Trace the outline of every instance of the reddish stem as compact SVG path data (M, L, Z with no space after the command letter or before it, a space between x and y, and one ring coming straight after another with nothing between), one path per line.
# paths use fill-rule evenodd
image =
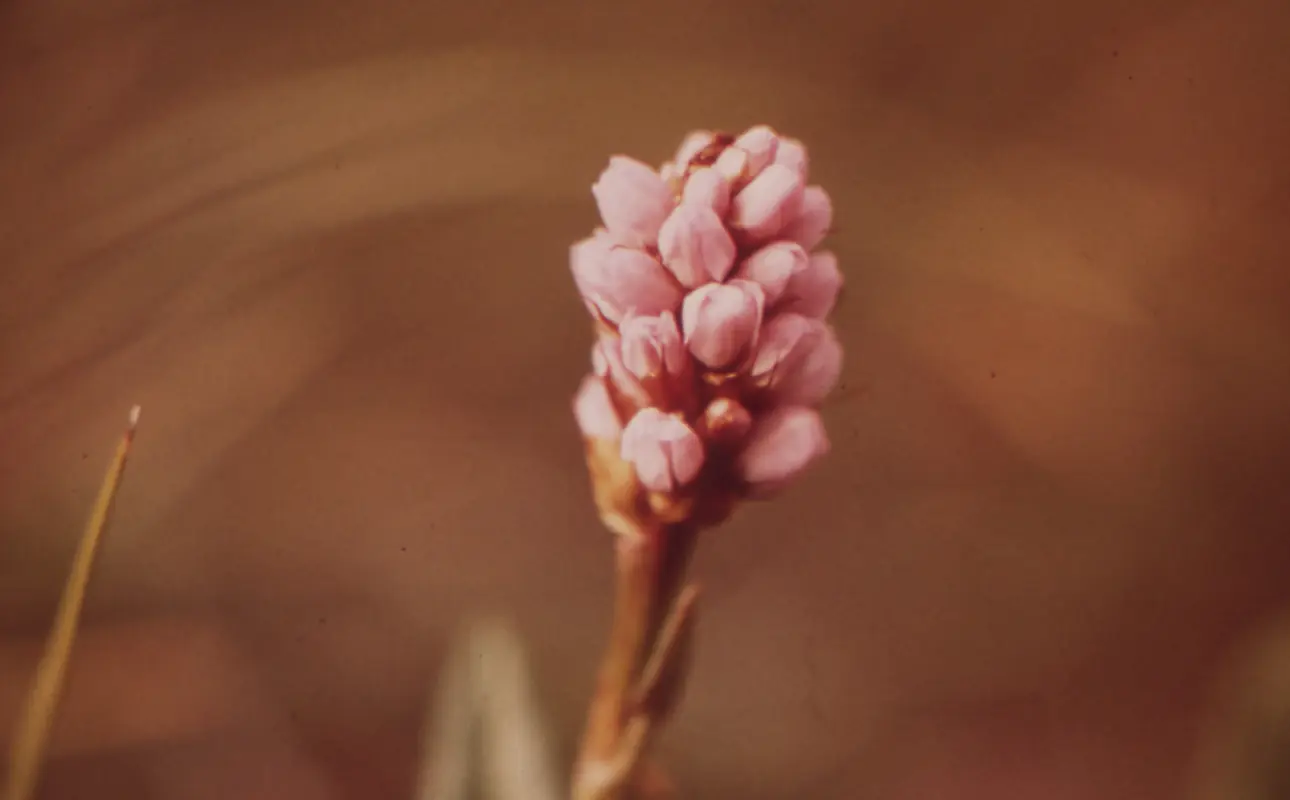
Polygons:
M619 535L616 544L616 590L610 636L588 712L586 728L574 777L574 796L580 800L616 800L630 783L654 723L653 710L636 708L643 669L654 655L664 622L682 589L695 540L693 527L679 525L660 528L639 536ZM633 735L624 736L630 726Z

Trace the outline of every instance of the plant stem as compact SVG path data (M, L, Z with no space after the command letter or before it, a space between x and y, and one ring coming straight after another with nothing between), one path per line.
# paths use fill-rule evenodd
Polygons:
M687 619L668 620L681 595L696 536L693 527L678 525L658 528L636 536L618 536L616 541L615 600L609 640L589 709L583 741L575 771L573 796L578 800L618 800L624 798L649 742L652 730L666 713L670 704L640 703L643 673L649 663L653 682L665 673L675 676L678 672L671 663L686 650L674 641ZM687 616L693 605L692 595L678 610Z

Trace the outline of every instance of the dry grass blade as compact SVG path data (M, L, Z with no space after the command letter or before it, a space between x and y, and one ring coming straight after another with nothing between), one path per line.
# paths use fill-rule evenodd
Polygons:
M566 795L554 756L555 747L548 722L540 709L534 678L524 645L512 627L500 620L482 620L472 625L455 643L440 678L440 685L429 714L426 745L421 772L420 800L555 800Z
M77 550L60 600L45 651L38 665L34 682L18 724L10 756L4 800L29 800L34 794L40 769L60 699L86 593L99 545L105 531L116 494L120 484L141 410L136 406L131 409L127 427L105 476Z

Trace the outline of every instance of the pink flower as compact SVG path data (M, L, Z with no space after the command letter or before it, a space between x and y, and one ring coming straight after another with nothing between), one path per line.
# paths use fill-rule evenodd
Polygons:
M769 126L760 125L751 128L734 140L732 147L738 148L747 154L747 161L746 172L749 178L756 176L774 161L780 137Z
M709 207L720 217L724 217L729 208L730 196L730 184L719 172L711 168L701 168L693 171L683 188L681 203L685 205L697 205Z
M592 359L594 373L611 384L620 396L639 408L653 404L653 395L642 381L627 368L622 359L622 341L618 336L604 335L599 338L593 350Z
M786 404L812 406L818 404L830 393L840 377L842 364L842 351L835 334L823 321L793 313L780 313L771 317L763 327L757 349L748 372L753 384L770 392L779 401Z
M701 362L713 369L728 368L755 344L764 308L764 293L759 285L746 280L733 280L726 284L709 283L696 289L686 296L682 304L682 323L685 343L692 354Z
M663 263L677 278L684 287L693 288L709 281L723 281L733 265L736 250L735 244L715 211L705 205L682 203L672 213L663 224L659 234L659 248Z
M693 481L703 466L705 457L704 446L698 435L682 419L653 408L647 408L637 412L622 432L621 457L635 468L638 478L647 489L657 492L670 492Z
M780 138L773 162L790 168L798 174L804 184L807 180L809 171L809 161L806 149L798 139L786 138Z
M746 445L736 461L736 469L742 479L753 485L754 490L765 492L780 488L802 473L810 464L829 451L829 444L820 415L813 409L801 407L785 407L772 412L757 423L750 435Z
M818 345L826 328L824 322L793 313L780 313L772 316L763 327L756 352L748 369L748 373L756 385L766 388L777 387L786 374L794 372L810 351Z
M642 251L615 245L608 234L601 232L571 247L571 268L578 288L588 306L611 322L617 323L629 312L644 314L656 314L677 308L682 296L682 290L661 263Z
M778 307L782 311L790 311L817 318L824 318L831 312L843 284L843 278L838 268L836 256L827 250L811 254L808 264L790 278Z
M799 243L787 241L775 241L756 251L741 263L735 273L736 277L756 282L765 292L767 305L774 305L784 293L793 275L806 268L809 258L807 253Z
M751 240L763 241L776 237L799 213L803 199L803 185L800 175L791 168L778 164L770 164L732 199L730 220L733 227L741 231Z
M622 425L603 380L593 376L587 376L583 380L575 397L573 406L575 419L584 437L617 440L622 431Z
M745 180L748 176L749 158L747 153L739 148L729 147L720 154L713 164L713 169L731 183L739 183Z
M831 198L820 186L809 186L804 189L801 208L798 216L787 226L782 235L786 238L797 242L807 250L813 249L825 238L832 224L833 210Z
M644 163L625 156L614 156L593 186L592 191L606 227L620 243L635 247L651 246L656 243L659 229L675 203L674 195L660 175Z
M843 349L827 319L844 283L834 254L813 251L831 231L834 211L830 196L821 186L806 186L809 158L803 144L760 124L738 135L693 131L658 172L624 155L612 158L592 189L606 226L571 248L571 269L582 298L597 323L598 339L592 353L593 374L584 380L574 400L575 417L588 443L587 454L602 518L615 532L684 519L700 525L716 524L740 497L764 495L787 484L830 448L817 408L841 378ZM672 494L689 485L693 488L679 497ZM642 504L641 489L651 492Z
M658 316L632 316L624 320L620 327L622 362L627 370L639 380L683 375L690 364L675 317L671 312L664 312Z

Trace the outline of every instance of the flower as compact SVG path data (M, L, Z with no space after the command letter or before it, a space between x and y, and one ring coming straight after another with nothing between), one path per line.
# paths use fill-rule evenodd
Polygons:
M749 177L754 177L774 161L778 147L779 139L777 135L769 126L761 125L751 128L734 140L731 147L743 151L747 156L746 170Z
M736 467L741 477L756 489L764 490L778 488L798 475L813 462L829 451L829 445L822 421L817 411L807 407L794 406L778 409L757 423L736 462Z
M736 253L735 243L711 205L706 203L688 203L682 202L671 214L663 224L659 234L659 250L663 263L686 288L693 288L709 281L722 281L732 268Z
M678 384L689 375L690 363L674 315L669 311L657 316L628 316L619 326L618 335L601 335L593 354L594 373L609 380L619 396L637 407L656 406L671 409L681 393Z
M785 292L792 277L807 267L809 259L806 249L796 242L780 240L769 244L754 252L740 265L735 273L736 277L754 282L763 288L768 306L776 303Z
M835 254L816 250L833 226L833 202L823 187L807 184L809 161L804 145L760 124L736 136L706 131L692 132L659 171L626 156L614 156L592 189L605 226L571 248L571 268L576 285L598 328L591 375L584 379L573 404L578 425L588 443L588 457L601 515L614 531L689 518L704 526L722 520L740 497L763 497L788 485L830 448L818 408L841 378L843 349L827 319L844 284Z
M681 200L682 204L707 206L713 210L719 218L724 218L729 208L731 185L727 178L713 168L699 168L691 173L682 190Z
M766 241L778 234L794 220L802 205L804 188L800 174L790 167L780 164L771 164L750 181L732 200L730 221L733 227L748 239L754 241Z
M574 404L575 419L584 436L596 439L617 440L622 432L622 425L603 381L596 376L587 376L583 380L575 397Z
M833 211L831 198L820 186L807 186L803 191L802 202L799 214L783 231L783 236L798 243L808 251L814 248L825 238L832 223Z
M617 245L609 234L601 232L571 247L571 267L575 281L587 306L611 322L618 322L628 313L655 314L676 308L682 297L682 290L661 263L644 251Z
M728 368L755 343L761 322L764 304L764 294L760 286L750 281L734 280L727 284L709 283L695 290L685 297L682 307L682 320L685 342L691 353L703 364L714 369Z
M808 179L809 163L807 152L802 143L795 139L785 137L780 139L778 144L773 162L787 167L798 173L803 183Z
M838 268L836 256L828 250L812 254L806 266L791 276L780 300L779 311L794 312L822 319L831 312L843 283L842 275Z
M748 372L753 384L770 392L779 402L797 405L813 405L822 401L830 392L840 377L842 362L841 346L831 328L821 320L793 313L784 313L774 316L765 327L759 346Z
M660 226L675 203L675 197L661 176L644 163L624 156L614 156L593 186L592 192L606 227L620 243L632 246L650 246L656 242Z
M669 492L692 481L698 474L704 462L704 445L695 432L682 419L653 408L645 408L638 412L622 431L621 458L635 466L640 481L649 490L657 492Z
M749 177L749 155L741 149L731 147L726 149L713 163L713 169L731 183L742 182Z
M689 364L675 316L669 311L657 316L631 316L620 325L622 359L625 366L636 378L643 380L670 375L677 376L684 374Z
M592 361L594 374L606 381L612 389L611 398L615 395L636 406L646 406L651 404L654 398L649 389L627 368L622 359L622 341L618 336L606 335L598 339L593 350Z

